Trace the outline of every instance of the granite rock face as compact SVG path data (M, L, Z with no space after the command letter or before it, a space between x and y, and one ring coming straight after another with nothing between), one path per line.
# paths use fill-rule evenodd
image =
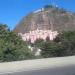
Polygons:
M70 12L66 11L65 10L54 7L52 7L50 8L41 10L37 12L34 12L29 14L21 20L17 26L15 27L14 31L20 33L25 34L23 33L28 33L29 31L38 30L36 29L43 30L51 30L60 32L65 31L74 31L75 29L75 14Z

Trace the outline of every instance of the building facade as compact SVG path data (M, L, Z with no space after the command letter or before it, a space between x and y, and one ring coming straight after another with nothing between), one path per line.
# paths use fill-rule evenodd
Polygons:
M41 39L46 40L46 39L48 36L50 40L53 40L58 34L58 32L57 31L45 30L40 30L36 29L38 30L31 31L28 33L23 34L19 33L19 35L21 35L23 40L25 41L29 41L30 39L31 43L34 43L37 39Z

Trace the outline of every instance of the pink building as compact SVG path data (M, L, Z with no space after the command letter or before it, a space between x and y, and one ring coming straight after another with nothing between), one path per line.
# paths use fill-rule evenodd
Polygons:
M32 44L33 43L38 39L40 38L41 39L46 40L47 37L49 37L51 41L52 40L58 35L58 32L57 31L45 30L40 30L36 29L38 30L31 31L28 33L23 34L19 33L22 37L22 39L25 41L29 41L30 39Z

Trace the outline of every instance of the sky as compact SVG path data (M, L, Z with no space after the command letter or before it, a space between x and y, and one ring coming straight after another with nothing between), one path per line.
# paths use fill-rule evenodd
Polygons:
M57 4L59 8L63 8L67 10L68 11L70 11L75 12L75 0L0 0L0 23L5 24L9 25L8 26L11 30L15 28L15 27L23 17L30 13L39 9L45 6L46 5L51 4L56 5ZM52 2L55 1L55 3Z

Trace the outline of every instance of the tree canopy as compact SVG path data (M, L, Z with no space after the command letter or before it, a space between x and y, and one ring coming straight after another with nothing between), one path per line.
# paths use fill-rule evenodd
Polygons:
M42 56L47 58L48 57L57 57L68 56L75 55L75 31L69 31L60 33L59 34L53 41L48 40L44 41L40 41L36 42L35 43L36 46L40 46L38 47L41 48L42 52L41 50L41 54Z
M12 31L10 31L6 25L0 24L0 59L1 63L3 61L11 61L20 60L29 59L33 58L33 54L31 52L28 48L27 43L22 40L20 36L19 36L15 33Z

